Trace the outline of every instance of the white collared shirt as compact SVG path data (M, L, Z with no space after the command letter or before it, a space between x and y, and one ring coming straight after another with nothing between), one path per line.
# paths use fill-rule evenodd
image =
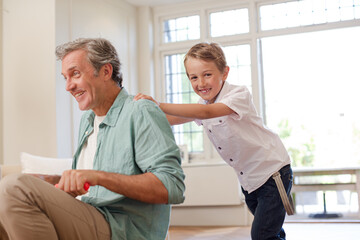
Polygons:
M244 86L231 85L225 82L222 89L215 102L225 104L235 112L229 115L211 119L195 120L198 125L203 125L210 140L220 155L237 173L240 183L244 189L250 193L264 184L272 174L291 162L288 154L283 144L278 135L266 127L258 114L252 101L252 97L248 89ZM199 104L206 104L206 100L200 99Z

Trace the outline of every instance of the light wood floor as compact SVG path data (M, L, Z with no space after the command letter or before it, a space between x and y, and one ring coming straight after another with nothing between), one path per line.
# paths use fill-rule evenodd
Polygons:
M360 240L360 223L285 223L284 228L287 235L287 239L292 240L356 240ZM250 240L250 227L170 227L168 240Z

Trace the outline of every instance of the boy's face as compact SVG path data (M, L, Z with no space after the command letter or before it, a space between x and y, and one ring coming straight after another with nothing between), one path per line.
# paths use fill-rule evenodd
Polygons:
M198 59L193 58L189 57L185 63L185 67L187 72L188 77L195 92L197 94L203 99L207 101L210 104L215 102L217 96L221 90L224 82L226 80L229 70L228 66L222 74L213 61L206 61Z

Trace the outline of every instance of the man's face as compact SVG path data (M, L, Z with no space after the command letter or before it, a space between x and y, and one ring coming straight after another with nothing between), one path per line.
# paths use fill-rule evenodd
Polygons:
M87 55L86 51L82 50L77 50L68 54L63 58L62 63L62 74L66 81L66 90L71 93L78 103L80 110L87 110L91 109L96 113L96 109L100 107L101 99L100 88L101 90L101 78L95 75L96 72L93 66L89 63L87 59Z

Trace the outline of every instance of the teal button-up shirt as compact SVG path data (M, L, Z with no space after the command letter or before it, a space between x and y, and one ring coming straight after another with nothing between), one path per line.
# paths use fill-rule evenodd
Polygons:
M171 204L183 203L184 199L184 174L181 167L180 153L175 141L169 124L163 112L153 102L146 100L133 101L133 96L129 95L123 87L99 128L97 139L97 148L92 169L129 175L133 175L151 172L164 184L168 192L168 204L150 204L134 200L108 190L101 186L94 186L90 188L88 196L81 197L83 201L94 206L102 212L110 225L112 233L112 239L117 240L121 239L138 240L165 239L169 224ZM80 152L89 135L92 133L95 114L91 110L84 113L80 124L78 148L74 157L73 167L75 170Z

